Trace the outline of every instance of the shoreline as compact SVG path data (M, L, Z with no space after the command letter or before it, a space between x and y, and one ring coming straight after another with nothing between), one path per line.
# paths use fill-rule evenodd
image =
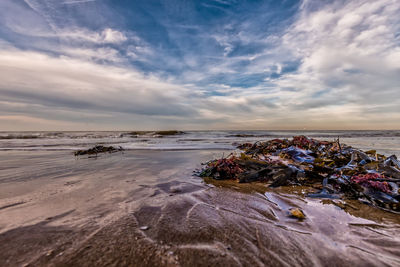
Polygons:
M197 151L129 151L95 159L76 159L66 152L22 152L0 153L3 164L0 174L0 226L0 265L14 266L29 265L83 266L130 265L154 266L261 265L329 266L333 264L345 266L386 264L391 265L400 264L400 237L398 227L400 223L398 216L363 205L351 204L359 210L343 210L332 204L304 198L300 193L287 188L276 190L256 190L254 185L238 185L234 188L228 188L223 184L205 184L201 178L192 176L192 171L209 159L220 157L224 151ZM300 207L308 217L303 221L288 217L287 212L288 207Z

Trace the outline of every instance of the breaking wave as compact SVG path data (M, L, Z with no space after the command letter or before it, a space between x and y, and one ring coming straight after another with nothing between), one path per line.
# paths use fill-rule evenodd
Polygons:
M249 142L263 141L276 138L290 138L296 135L304 135L314 138L329 140L340 138L341 142L363 149L375 149L385 154L399 154L400 150L400 131L188 131L184 132L174 131L118 131L64 132L56 131L58 132L0 132L0 150L67 150L84 149L99 144L105 145L120 146L127 150L185 150L226 149L230 150L235 149L238 144Z

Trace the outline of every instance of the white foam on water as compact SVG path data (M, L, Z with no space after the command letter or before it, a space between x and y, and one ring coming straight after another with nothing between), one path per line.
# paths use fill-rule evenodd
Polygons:
M83 149L91 147L95 145L110 145L120 147L129 150L188 150L221 149L234 150L238 144L248 142L253 143L257 141L264 141L276 138L290 138L296 135L305 135L314 138L331 141L339 136L341 142L364 150L375 149L380 153L387 155L394 154L400 155L400 131L188 131L183 134L164 136L157 135L153 132L142 133L135 135L128 132L116 131L112 132L0 132L0 150L70 150Z

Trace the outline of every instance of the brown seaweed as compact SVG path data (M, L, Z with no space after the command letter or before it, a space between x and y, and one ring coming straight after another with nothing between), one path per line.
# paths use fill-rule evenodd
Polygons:
M221 180L230 179L241 183L254 182L265 182L271 187L277 187L287 185L305 185L322 188L321 190L307 196L312 197L333 199L338 198L358 199L364 202L386 210L395 211L400 211L400 197L399 193L400 179L400 163L395 155L388 157L377 154L375 150L363 151L341 143L339 139L332 141L322 141L302 136L296 136L291 139L275 139L263 142L257 142L253 144L247 143L237 146L243 151L240 155L232 154L225 158L211 161L206 164L199 176Z
M84 150L78 150L74 152L75 157L76 156L89 155L96 155L100 153L113 153L125 150L121 147L116 148L112 146L107 146L97 145L92 148L91 148Z

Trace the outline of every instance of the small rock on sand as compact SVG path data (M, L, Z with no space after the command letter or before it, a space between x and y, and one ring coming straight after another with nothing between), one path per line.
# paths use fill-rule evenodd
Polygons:
M293 217L300 219L305 219L306 217L304 213L301 209L297 208L290 208L289 211L290 216Z

